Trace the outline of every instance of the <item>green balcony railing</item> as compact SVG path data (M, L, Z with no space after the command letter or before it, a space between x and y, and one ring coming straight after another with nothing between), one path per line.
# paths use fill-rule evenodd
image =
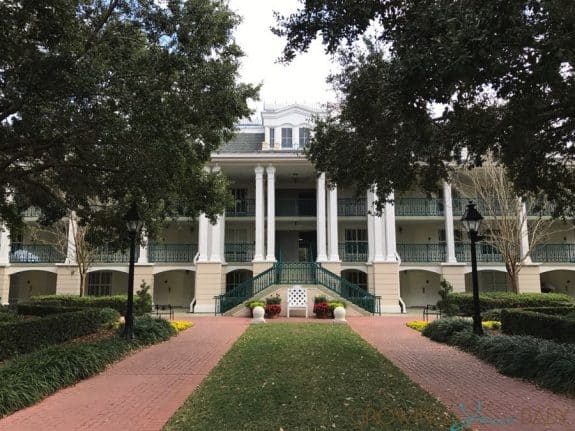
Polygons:
M531 253L531 259L536 262L553 262L564 263L568 262L570 263L575 262L575 244L545 244L534 247L536 248Z
M94 253L94 263L129 263L129 250L115 250L110 247L106 246L101 246L96 249ZM135 259L139 259L139 247L136 247L135 252Z
M365 198L342 198L338 200L338 209L337 207L338 216L367 216L367 202Z
M41 211L39 208L35 207L30 207L28 208L22 212L22 216L26 218L33 218L40 217L41 213Z
M527 202L528 216L552 216L555 209L555 205L549 202L536 202L538 203L532 202Z
M226 216L233 217L242 217L255 216L255 199L246 199L242 200L236 202L233 206L226 208Z
M254 257L255 243L245 242L235 242L233 243L225 243L224 250L224 256L226 262L251 262Z
M254 296L268 287L276 283L276 264L267 270L243 282L234 288L223 294L214 297L216 301L216 305L215 312L222 314Z
M349 242L338 243L338 250L340 259L344 262L366 262L368 258L368 241L357 241L353 242L347 241Z
M422 244L410 243L397 243L397 250L402 262L444 262L446 259L446 247L445 243L426 243Z
M198 250L197 244L192 244L184 243L186 244L163 243L151 243L148 247L148 260L151 262L177 263L178 262L193 262L195 256Z
M9 255L9 263L60 263L65 261L65 255L58 250L55 246L47 244L36 244L16 243L12 243Z
M311 217L316 215L316 199L277 199L275 211L276 211L276 216L295 216L304 217L308 216Z
M496 263L503 262L503 258L501 254L493 245L480 242L476 244L476 254L478 262L492 262ZM455 251L457 262L471 262L471 251L469 242L455 242Z
M402 197L395 200L395 216L440 216L444 215L444 207L443 200L438 198L414 198Z
M460 216L465 212L466 208L470 201L474 203L479 212L485 217L493 214L498 215L502 215L505 208L513 208L517 202L511 202L502 209L500 202L494 199L490 206L491 210L488 211L486 203L483 199L471 198L453 198L453 214L456 219ZM516 213L518 212L514 211Z

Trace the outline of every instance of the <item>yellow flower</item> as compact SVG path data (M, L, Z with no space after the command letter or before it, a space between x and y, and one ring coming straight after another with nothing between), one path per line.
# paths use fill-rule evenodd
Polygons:
M193 323L188 321L177 321L175 320L170 322L171 326L178 332L180 332L189 328L193 326Z
M416 320L408 322L405 325L420 332L430 323L428 322L419 320Z
M484 328L492 330L500 329L501 327L501 323L498 321L483 321L482 324Z

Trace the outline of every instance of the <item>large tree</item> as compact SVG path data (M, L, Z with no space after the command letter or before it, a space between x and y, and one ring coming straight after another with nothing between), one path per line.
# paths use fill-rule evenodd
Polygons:
M185 207L187 215L194 216L203 211L212 218L223 210L226 202L225 180L218 174L207 174L203 168L213 151L233 134L236 121L249 113L247 99L257 96L257 88L238 82L238 68L242 52L233 41L232 32L240 20L222 0L172 0L165 2L150 0L55 0L35 1L5 0L0 3L0 218L14 228L18 227L20 210L31 205L42 209L42 222L49 223L75 211L80 221L91 226L91 231L110 237L111 231L124 229L122 217L132 202L136 202L145 220L148 232L153 236L161 221L177 214Z
M542 192L555 202L559 211L574 212L575 171L572 167L575 156L575 2L568 0L510 0L488 1L464 0L306 0L301 9L289 16L278 16L278 26L274 31L288 39L282 58L290 62L298 52L307 50L314 38L321 37L328 53L339 54L343 70L331 78L342 97L341 103L325 121L320 121L310 151L311 160L338 183L357 182L361 189L375 183L384 198L392 189L405 190L418 184L433 191L438 181L449 177L450 167L465 162L480 165L488 152L505 166L518 195L528 192Z

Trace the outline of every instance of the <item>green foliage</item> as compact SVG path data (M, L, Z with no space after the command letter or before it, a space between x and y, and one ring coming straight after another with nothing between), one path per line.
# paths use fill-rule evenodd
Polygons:
M14 1L0 2L0 80L2 87L0 98L0 215L16 232L20 209L34 205L42 210L41 222L49 223L75 209L80 220L90 225L95 237L124 240L127 232L122 218L132 202L136 201L152 238L164 219L182 212L194 217L204 210L210 219L224 210L228 196L223 175L202 171L211 153L233 135L235 122L250 113L246 100L257 97L257 88L237 82L241 51L234 41L232 33L240 20L224 2L205 0L170 1L168 8L151 1L52 0L48 6L43 2L28 2L25 7L16 7ZM7 201L7 192L17 195L13 203ZM93 202L107 202L106 209Z
M267 297L265 300L265 303L268 304L281 304L281 298L279 294L274 295L276 296Z
M458 314L460 310L458 306L452 302L448 300L449 296L453 291L453 287L450 282L443 278L442 278L440 282L440 288L438 292L441 298L436 305L440 309L442 314L446 316L454 316Z
M329 301L328 304L329 308L332 313L334 309L338 307L341 307L346 308L346 304L345 301Z
M151 344L166 340L178 333L168 320L160 318L156 318L149 316L142 316L134 320L134 334L137 341L143 344ZM117 334L121 336L125 327L122 325L117 329Z
M113 308L123 315L127 314L126 313L127 295L117 295L96 297L90 296L85 296L81 297L73 295L47 295L43 296L35 296L30 299L29 304L58 307L91 308ZM134 299L134 311L136 315L144 314L151 311L150 297L146 290L141 296L138 292Z
M31 352L53 344L57 344L98 331L104 325L108 325L118 320L119 314L113 309L86 309L84 310L51 315L40 319L23 320L0 325L0 360L6 359L16 355Z
M27 303L22 303L17 305L17 314L24 316L38 316L43 317L54 314L66 313L74 311L79 311L83 309L82 307L71 307L56 305L33 304Z
M317 0L305 2L298 10L278 18L276 33L288 39L282 58L290 62L298 52L306 51L315 38L319 38L330 53L341 53L342 71L330 79L343 98L331 115L318 123L310 149L310 157L318 171L326 172L336 184L355 183L362 192L374 183L382 200L393 191L410 190L418 183L426 190L436 192L439 180L448 178L450 167L460 164L480 165L488 153L507 168L518 195L542 192L558 204L558 211L574 211L575 171L564 160L571 160L571 143L575 125L572 107L575 96L575 81L572 77L572 40L564 30L575 25L575 9L571 3L562 1L454 2L423 1L345 1ZM442 113L429 108L435 104L446 104ZM561 133L555 131L560 121Z
M328 301L326 296L322 295L318 296L315 296L314 299L314 304L316 304L326 302Z
M4 323L13 322L19 320L20 317L15 313L11 311L7 310L5 311L0 311L0 324Z
M481 313L481 317L482 321L501 321L501 309L499 309L495 308L495 309L486 310Z
M134 313L137 315L143 315L152 311L152 307L153 299L149 292L150 286L144 281L142 281L140 288L136 293L134 304Z
M563 342L575 343L575 321L567 318L559 314L547 314L541 311L537 312L532 309L524 309L510 310L502 310L501 315L502 331L507 334L514 335L529 335L534 337L541 338ZM552 310L553 313L558 313L558 310ZM564 307L559 313L565 312ZM550 309L546 309L543 311L550 311Z
M135 319L136 342L129 342L115 337L90 344L78 343L49 347L26 355L20 356L6 362L0 369L0 416L4 416L23 408L34 404L43 398L58 390L102 371L111 363L120 359L129 352L145 345L165 340L175 333L175 329L167 330L166 325L170 326L169 322L161 319L159 321L144 317Z
M246 302L246 306L251 309L252 309L258 306L264 308L265 308L266 303L260 300L253 300Z
M481 312L493 309L512 308L536 307L575 306L571 297L565 294L549 293L527 293L517 294L509 292L489 292L480 294L480 306ZM473 296L469 293L451 293L443 302L443 307L457 306L461 315L471 316L473 313Z
M466 330L472 330L472 323L463 319L453 318L447 318L445 319L438 319L430 323L423 329L422 334L427 337L435 341L444 342L448 341L449 339L454 333Z

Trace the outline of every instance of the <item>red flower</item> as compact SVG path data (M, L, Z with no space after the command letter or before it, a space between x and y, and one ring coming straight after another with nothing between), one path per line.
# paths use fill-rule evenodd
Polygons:
M281 305L279 304L266 304L265 309L267 317L268 316L273 316L278 315L281 311Z

